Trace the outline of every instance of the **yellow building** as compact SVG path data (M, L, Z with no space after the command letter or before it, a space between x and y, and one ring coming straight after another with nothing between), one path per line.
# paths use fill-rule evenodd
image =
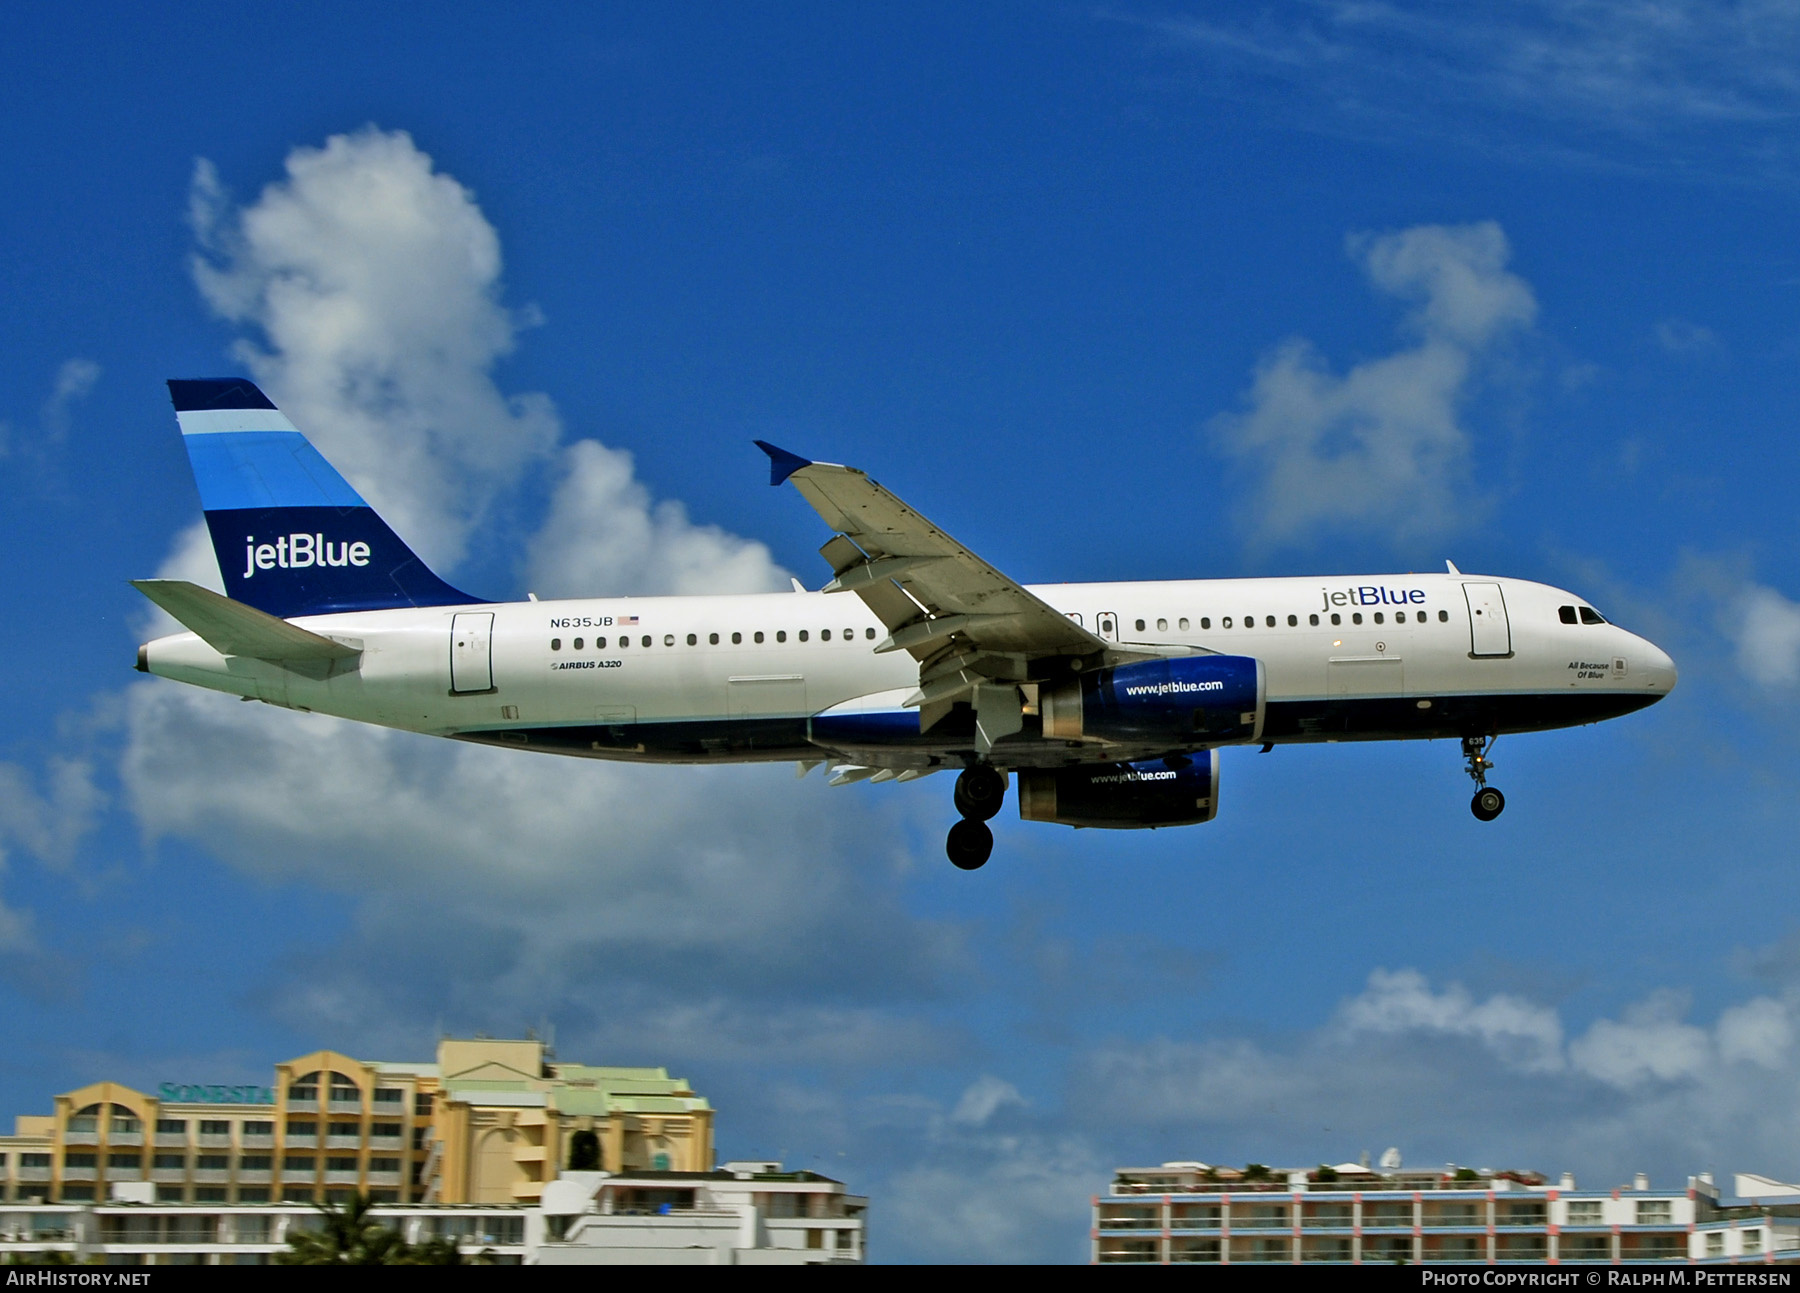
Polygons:
M713 1167L712 1109L682 1080L659 1068L624 1068L558 1063L538 1040L442 1039L434 1063L367 1061L324 1050L276 1065L272 1086L163 1083L154 1095L106 1081L55 1097L53 1114L20 1116L11 1137L0 1137L0 1201L90 1202L120 1196L144 1202L251 1203L328 1201L362 1191L385 1203L530 1203L584 1146L597 1152L601 1169L612 1171L707 1171Z

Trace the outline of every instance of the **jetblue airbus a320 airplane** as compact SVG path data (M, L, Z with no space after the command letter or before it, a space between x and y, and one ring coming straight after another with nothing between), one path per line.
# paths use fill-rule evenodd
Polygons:
M836 534L820 550L835 576L818 592L493 603L458 591L431 572L252 382L229 378L168 383L229 596L182 581L144 580L134 585L190 630L139 647L139 670L275 705L461 740L582 757L668 763L776 761L831 765L831 782L903 780L956 769L950 860L968 870L992 853L991 819L1015 777L1021 817L1082 827L1143 828L1208 822L1217 812L1222 745L1444 738L1460 741L1481 821L1499 816L1505 799L1485 781L1496 736L1597 722L1645 708L1672 690L1677 670L1663 650L1609 622L1577 596L1539 583L1459 573L1020 586L858 470L809 461L765 443L775 486L790 480Z

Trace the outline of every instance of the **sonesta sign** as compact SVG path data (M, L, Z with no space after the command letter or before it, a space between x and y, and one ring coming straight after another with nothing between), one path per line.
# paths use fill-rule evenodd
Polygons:
M276 1101L274 1088L254 1085L208 1085L163 1083L158 1086L158 1098L162 1101L172 1103L212 1104L274 1105Z

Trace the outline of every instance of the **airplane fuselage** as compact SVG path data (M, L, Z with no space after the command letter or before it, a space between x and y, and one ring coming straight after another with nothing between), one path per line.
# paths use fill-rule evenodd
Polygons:
M904 651L875 652L888 631L855 595L795 592L751 595L604 598L397 609L296 617L293 624L360 648L352 660L296 664L221 654L192 633L165 637L143 647L139 666L150 673L291 708L435 735L574 756L675 763L817 759L878 751L885 766L960 766L974 723L966 709L924 731L903 701L919 685L918 663ZM1265 670L1266 712L1251 740L1275 743L1490 736L1592 723L1643 708L1671 690L1676 673L1667 655L1644 639L1598 619L1580 598L1546 585L1486 575L1401 575L1038 585L1028 591L1109 642L1253 657ZM1028 685L1025 727L994 746L988 760L1002 768L1147 757L1167 750L1045 739Z

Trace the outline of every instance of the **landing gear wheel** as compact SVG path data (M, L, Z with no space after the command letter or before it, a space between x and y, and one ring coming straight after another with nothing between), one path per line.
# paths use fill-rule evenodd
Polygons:
M950 861L959 869L974 870L983 866L991 855L994 841L992 831L984 821L965 818L950 827L945 850Z
M1502 813L1505 803L1503 794L1496 788L1484 786L1476 792L1471 802L1471 811L1477 819L1485 822L1494 820Z
M999 771L987 764L978 764L964 770L957 779L954 792L954 805L962 817L983 823L995 816L1003 805L1006 789L1006 780Z

